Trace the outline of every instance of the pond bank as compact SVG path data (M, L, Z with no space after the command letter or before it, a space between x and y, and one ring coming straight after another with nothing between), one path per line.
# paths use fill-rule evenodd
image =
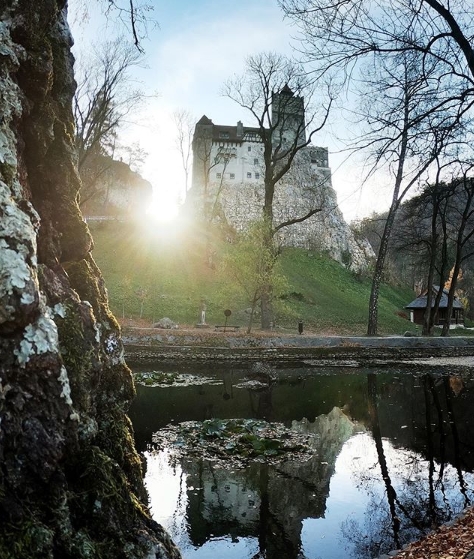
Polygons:
M394 336L386 337L325 336L307 334L299 335L278 334L271 333L252 336L239 333L209 332L198 332L191 330L178 330L166 331L149 328L128 328L123 331L123 337L127 358L131 360L140 360L159 359L166 361L181 359L196 361L275 361L292 362L305 360L320 361L327 365L348 366L381 365L385 362L417 365L424 364L434 365L441 364L447 365L474 366L474 338L468 337L431 338Z
M124 330L124 337L127 360L170 362L181 360L197 364L212 360L231 364L248 361L250 368L257 361L296 363L301 360L306 365L328 367L374 367L399 365L410 368L423 366L444 369L449 365L449 372L474 367L474 338L465 337L442 338L400 337L380 337L374 338L341 336L293 335L257 334L251 337L241 333L205 332L177 330L166 331L148 328ZM429 557L463 559L474 544L472 538L474 515L471 509L467 509L460 517L423 538L411 544L402 551L395 551L379 559L386 559L393 556L402 559L425 559Z

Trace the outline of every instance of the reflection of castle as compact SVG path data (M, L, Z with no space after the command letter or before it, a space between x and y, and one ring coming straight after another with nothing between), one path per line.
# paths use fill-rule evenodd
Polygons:
M331 488L333 500L342 490L344 499L352 497L355 507L362 502L358 496L345 494L347 486L362 485L363 492L376 497L368 503L365 520L362 512L356 513L355 522L346 523L344 539L355 546L351 557L367 557L366 547L377 550L369 556L374 557L397 547L393 540L398 536L402 544L421 535L420 530L448 520L472 500L474 464L474 438L471 419L474 402L474 380L468 375L405 374L354 372L312 376L297 384L278 382L264 390L252 391L236 388L235 381L243 378L233 371L223 385L158 389L139 387L139 413L133 421L142 441L152 439L146 430L160 427L149 422L162 414L177 421L215 417L264 417L271 421L292 422L292 429L316 435L314 458L304 463L282 463L275 467L256 464L245 471L213 469L209 463L185 461L182 466L188 497L180 501L177 516L186 513L189 524L174 531L175 539L184 533L195 545L218 546L220 539L248 538L254 547L258 544L268 557L282 559L301 556L301 537L308 544L308 532L322 534L336 518L344 520L336 510L326 511L330 479L343 443L352 435L354 427L338 407L349 408L352 417L366 425L371 435L364 438L371 443L362 447L354 438L347 446L341 461L342 469L348 468ZM347 479L348 471L357 476L355 484ZM326 516L328 521L315 520L302 523L305 518L320 519ZM291 421L306 416L315 421ZM321 543L318 535L312 541L316 547ZM163 501L161 488L156 500ZM293 378L301 372L295 368Z
M339 408L334 408L329 414L318 417L315 422L293 422L293 429L314 435L314 456L305 462L283 462L275 466L255 463L245 470L217 469L210 463L201 461L193 463L186 462L182 465L187 474L188 494L188 516L190 528L190 536L194 545L201 545L210 538L229 535L233 538L248 536L258 537L261 552L266 551L269 557L290 559L300 557L302 521L306 518L320 518L324 515L330 480L333 473L336 459L344 443L354 432L354 425ZM201 491L195 491L190 488L201 487Z

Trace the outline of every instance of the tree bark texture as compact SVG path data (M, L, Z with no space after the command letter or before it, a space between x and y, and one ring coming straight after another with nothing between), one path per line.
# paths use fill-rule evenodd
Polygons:
M75 86L72 69L71 40L66 22L66 0L5 0L0 3L0 559L104 558L180 558L179 553L163 529L151 519L144 503L147 499L142 480L141 462L135 450L131 425L125 413L134 392L131 374L124 361L119 328L109 309L102 277L91 256L92 240L78 207L79 181L73 142L72 96Z

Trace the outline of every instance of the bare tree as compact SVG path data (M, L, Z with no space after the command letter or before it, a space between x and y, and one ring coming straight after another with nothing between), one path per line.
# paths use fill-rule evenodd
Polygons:
M131 29L133 37L133 41L135 46L138 51L143 52L142 42L146 35L149 24L158 25L150 16L154 9L153 4L145 1L137 0L102 0L106 5L106 15L115 12L118 16L119 20L123 23L125 27Z
M222 192L226 185L225 177L228 166L236 158L236 152L235 148L224 146L220 146L214 150L215 146L212 129L213 125L211 120L203 116L197 124L193 139L192 151L194 156L193 167L193 181L201 183L202 191L202 214L200 218L207 226L212 224L217 216L220 212L220 199ZM211 174L214 170L218 170L217 177L217 183L211 178ZM210 239L208 234L208 244ZM198 194L194 191L193 195Z
M364 79L363 73L367 67L363 62L378 66L380 84L385 83L384 102L389 104L384 113L390 116L394 101L401 101L398 114L403 116L403 126L396 140L399 147L392 200L375 270L369 306L368 335L377 334L377 308L378 292L383 270L385 257L395 214L401 200L421 175L411 173L412 177L406 186L402 185L409 173L406 164L413 155L411 144L416 147L419 170L426 171L435 158L443 155L452 132L469 113L473 102L474 53L467 38L472 36L472 18L466 17L465 6L457 1L451 2L448 10L436 0L396 0L390 3L383 0L353 2L344 0L328 3L323 0L280 0L280 4L287 15L295 19L303 33L306 53L313 64L313 70L316 76L331 74L350 88L355 79ZM378 160L390 170L390 157L393 153L393 142L383 144L385 133L384 118L368 121L379 142L377 152L384 155ZM404 73L406 83L416 84L417 93L405 88L397 93L392 89L397 63L400 59L412 65L411 73ZM377 97L370 95L370 103L376 102ZM430 138L428 147L423 139ZM425 144L424 153L418 146ZM374 147L367 143L364 147Z
M81 190L81 205L97 195L101 187L101 181L110 167L116 149L117 135L119 130L140 107L145 99L145 93L137 87L131 76L131 69L142 64L142 57L135 47L128 45L122 37L96 47L90 55L83 58L78 66L77 80L78 84L74 97L74 116L76 127L75 141L78 154L78 167L83 182Z
M434 294L433 285L443 286L447 276L448 256L448 238L446 220L448 201L451 194L451 188L439 180L441 169L438 169L437 178L433 184L427 184L423 189L420 195L414 197L401 206L396 222L396 230L392 240L395 252L402 258L409 254L417 263L417 268L421 277L428 278L422 283L427 289L427 306L424 317L422 335L430 335L437 316L443 292L441 288Z
M249 319L246 333L250 334L257 306L269 282L277 290L283 292L287 286L285 280L275 267L273 247L268 247L264 241L264 231L265 225L263 221L250 223L248 228L237 237L236 241L224 257L223 267L227 274L234 280L235 284L243 294L250 307Z
M453 205L450 213L455 215L456 226L453 229L454 253L454 258L453 267L451 271L451 280L448 293L447 318L443 326L442 335L448 337L455 295L458 280L461 270L461 266L470 258L474 255L474 247L472 242L474 235L474 179L467 174L471 172L474 165L471 163L464 166L462 177L455 181L455 195L452 197Z
M311 109L315 94L315 84L305 76L302 68L285 57L274 53L264 53L248 58L245 73L226 82L222 93L250 112L257 125L258 135L263 147L263 169L264 195L262 212L264 241L267 248L272 250L276 258L275 234L284 227L306 220L320 211L321 207L313 207L301 215L296 215L280 223L275 223L274 211L276 191L291 168L298 154L310 144L314 135L322 129L327 119L333 98L328 94L327 103L319 105L319 112ZM272 298L272 287L269 283L261 291L261 321L263 329L269 329L273 321ZM263 276L272 277L269 272Z
M473 33L472 9L461 0L453 0L446 5L438 0L361 0L356 2L351 0L337 0L330 2L323 0L279 0L280 5L287 16L293 19L301 30L307 56L314 64L314 71L318 75L336 71L343 80L351 80L357 73L357 66L362 59L379 55L384 56L404 52L416 52L421 54L424 62L429 60L438 62L441 80L454 78L459 87L452 91L455 96L462 90L465 95L457 98L460 103L469 102L466 96L472 97L474 80L474 52L470 39Z
M380 240L373 276L369 303L367 335L376 335L378 326L378 298L396 215L402 201L410 191L430 168L443 149L453 129L453 119L449 120L444 112L431 112L433 99L439 99L444 92L440 91L436 81L431 85L426 82L425 75L420 75L421 56L416 53L400 52L391 57L383 57L376 60L371 68L367 68L365 76L362 80L360 95L362 102L361 114L365 125L363 134L355 141L353 149L366 152L369 165L369 176L382 171L386 173L392 186L392 194L391 201ZM432 76L434 72L434 67L424 69L426 74Z
M419 195L411 199L402 206L397 222L397 233L394 238L394 249L403 255L416 254L419 263L424 265L423 275L427 279L424 283L427 294L423 328L423 335L430 335L438 314L442 298L448 297L448 305L442 335L448 335L453 306L454 298L462 268L473 254L474 217L473 202L474 189L472 180L469 176L472 170L472 161L453 161L446 167L439 165L436 182L427 184ZM447 183L439 180L442 172L451 174L451 178ZM447 282L450 269L451 277L448 288Z
M420 210L430 213L429 236L426 244L429 256L429 261L427 279L427 305L423 322L423 335L431 335L433 326L439 311L439 307L442 297L444 284L446 277L448 257L448 240L446 220L448 201L451 194L451 189L439 181L439 171L434 184L427 187L420 197L421 201ZM433 288L437 272L437 284L440 286L433 301ZM416 201L411 206L417 206Z
M181 158L182 165L185 176L184 187L185 185L185 193L187 193L189 186L189 180L191 169L192 160L191 156L192 152L192 141L196 120L194 116L189 111L182 109L174 111L173 118L176 128L176 134L175 143Z
M109 22L118 23L120 28L125 32L127 36L131 36L134 47L139 52L144 53L143 42L147 38L149 28L158 26L158 22L153 17L154 7L153 3L146 0L98 0L98 3L101 7L103 13ZM72 19L84 22L89 19L89 0L78 0L75 3L75 9L72 14Z
M139 142L134 142L129 145L120 145L116 148L119 156L122 161L128 165L133 172L140 173L142 166L145 162L149 154L140 144Z
M429 251L429 260L427 288L427 305L423 322L423 335L430 335L437 316L439 311L439 306L441 301L446 273L448 252L446 220L446 216L447 200L449 195L449 191L443 187L437 179L432 188L428 188L426 193L429 197L431 207L430 232L428 245ZM438 285L440 286L433 302L433 290L435 270L438 272Z

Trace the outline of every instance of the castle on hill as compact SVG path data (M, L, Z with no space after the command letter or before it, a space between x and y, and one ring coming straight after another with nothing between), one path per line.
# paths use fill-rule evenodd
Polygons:
M373 253L369 244L358 244L338 207L336 194L331 183L331 173L327 148L307 144L303 98L294 94L287 85L280 92L273 95L271 120L272 130L244 126L240 120L236 125L216 125L205 115L196 123L192 145L193 155L192 185L188 195L187 205L198 215L206 221L219 221L239 231L261 218L264 198L265 155L262 134L272 134L272 146L285 146L297 144L300 148L287 174L280 180L275 189L274 208L274 223L278 224L295 217L304 215L314 207L322 210L305 221L282 228L279 232L279 241L282 246L291 246L326 252L333 258L356 272L365 268Z

